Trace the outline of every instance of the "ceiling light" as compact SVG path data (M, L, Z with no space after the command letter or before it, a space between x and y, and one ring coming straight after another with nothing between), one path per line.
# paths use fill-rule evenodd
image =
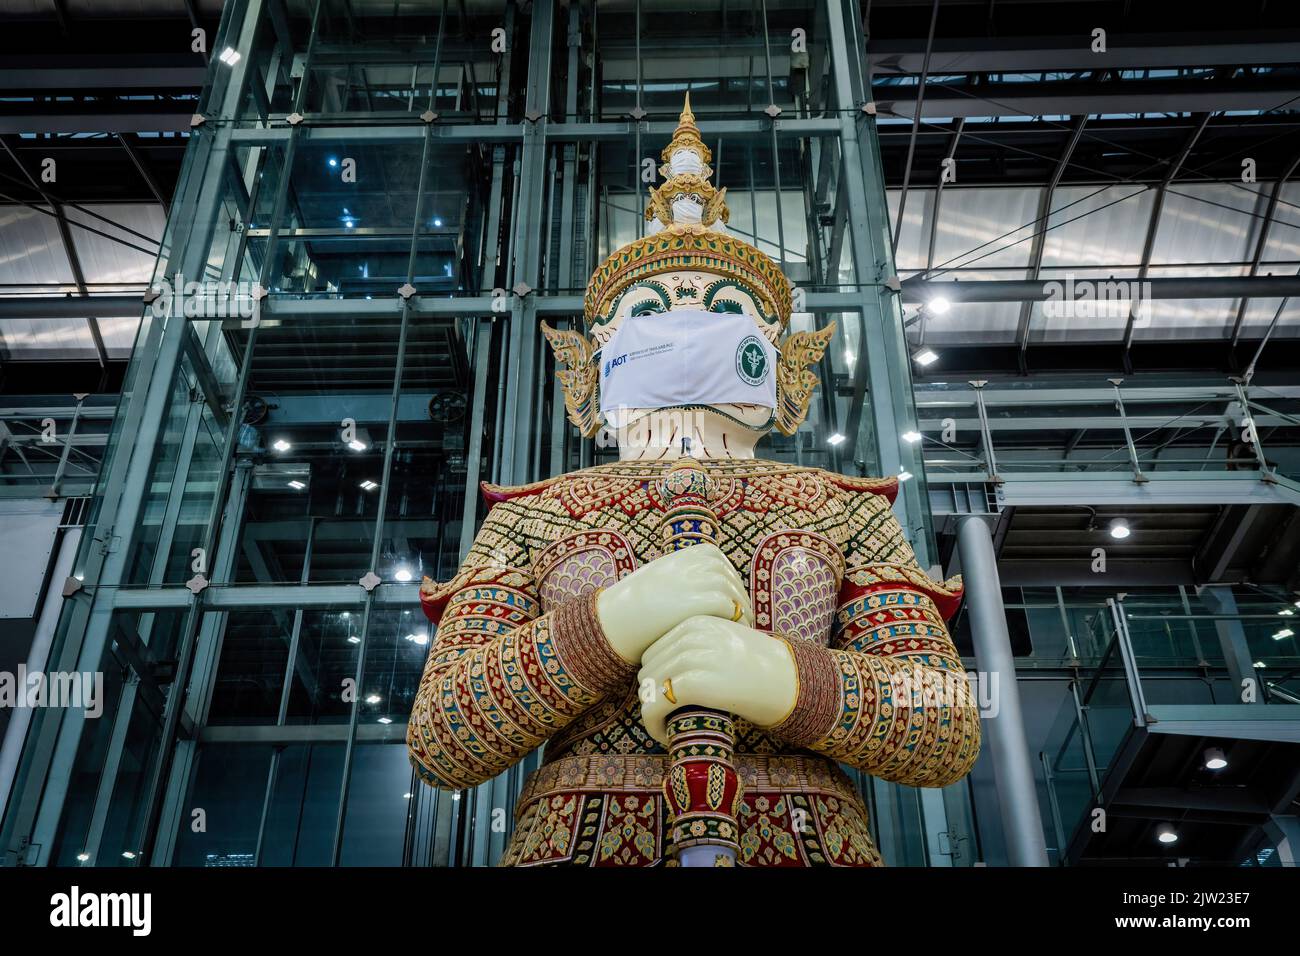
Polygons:
M919 365L923 367L931 365L939 359L938 354L929 348L924 348L913 354L913 360Z
M935 315L944 315L950 310L951 304L949 300L942 296L936 296L927 302L927 307L930 312Z
M350 635L347 639L348 643L353 644L360 644L360 638L355 635Z
M1178 841L1179 837L1178 833L1172 825L1166 823L1161 825L1157 828L1156 835L1158 841L1165 844L1172 844Z
M897 478L900 483L909 480L914 476L907 470L903 470L898 474Z
M435 227L439 227L443 226L443 220L438 217L434 217L433 223Z
M1292 608L1283 608L1278 611L1278 616L1294 616L1295 612Z
M365 702L369 704L375 704L379 703L382 699L379 695L375 694L371 694L365 698Z
M459 801L461 797L460 792L456 792L452 794L451 800L455 801Z
M1223 750L1217 747L1210 747L1205 750L1204 755L1204 764L1207 770L1221 770L1229 765Z
M382 717L378 719L379 723L387 725L392 723L392 719L388 717Z
M234 66L241 58L241 54L236 51L231 47L227 46L218 57L220 61L230 66Z
M408 792L403 795L403 799L408 799L406 800L412 799L413 795L412 793Z
M274 450L281 452L286 452L292 447L290 442L284 439L278 439L273 445Z
M82 852L77 855L77 860L81 862L85 862L89 861L90 857L88 853Z
M136 858L136 853L130 850L122 851L122 857L129 860L132 860Z
M378 484L368 479L360 482L360 487L364 490L371 491L378 487Z
M405 639L417 645L425 645L429 642L429 638L426 633L414 633L408 634Z
M288 487L289 487L295 490L302 490L307 486L304 482L295 479L288 482Z
M368 444L356 439L354 439L348 443L347 447L356 452L360 452L364 451L368 448Z
M331 156L328 160L328 165L331 167L337 167L338 163L337 158Z
M901 434L901 439L909 443L915 443L922 440L922 434L914 430L910 430Z
M835 433L827 438L828 445L837 446L845 441L846 439L844 435L840 433Z
M1294 632L1291 628L1283 628L1272 635L1274 640L1281 640L1293 636Z
M1128 524L1122 519L1117 519L1112 521L1109 527L1110 537L1121 540L1130 536L1131 530Z
M407 568L405 566L398 568L394 575L395 580L399 582L408 582L412 580L412 572Z
M1263 669L1267 666L1261 661L1253 662L1252 666L1257 669Z

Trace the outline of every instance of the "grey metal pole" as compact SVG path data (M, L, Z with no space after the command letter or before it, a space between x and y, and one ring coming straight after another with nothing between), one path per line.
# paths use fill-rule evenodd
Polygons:
M1240 614L1231 586L1225 585L1214 585L1199 588L1199 597L1216 617L1214 624L1230 679L1236 689L1237 702L1261 704L1265 703L1264 695L1259 693L1258 677L1243 625L1240 620L1233 620L1232 616Z
M996 715L983 721L984 740L992 758L1009 863L1014 866L1049 866L1032 764L1023 723L1013 659L992 538L984 519L971 516L960 521L957 531L977 666L983 676L995 682Z

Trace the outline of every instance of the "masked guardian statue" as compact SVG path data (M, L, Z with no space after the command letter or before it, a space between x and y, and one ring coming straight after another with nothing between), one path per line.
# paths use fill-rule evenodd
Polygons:
M558 357L569 418L587 437L607 425L619 437L619 461L519 487L484 486L491 508L462 568L448 583L422 582L421 603L437 629L408 728L409 753L423 780L442 789L463 789L488 781L542 745L545 759L523 788L504 865L649 866L653 865L880 866L862 799L838 764L906 785L942 787L967 774L981 746L977 712L945 622L960 602L960 582L935 583L920 569L891 509L895 480L856 478L755 458L755 445L772 427L792 435L806 415L820 359L834 328L784 335L791 311L790 283L764 252L728 234L725 191L711 185L711 151L702 143L688 100L646 211L647 235L612 253L591 278L583 306L588 334L543 328Z

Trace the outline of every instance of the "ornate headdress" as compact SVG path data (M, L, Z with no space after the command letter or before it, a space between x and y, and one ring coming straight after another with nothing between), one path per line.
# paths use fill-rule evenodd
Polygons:
M585 293L583 319L588 328L605 323L615 316L619 301L631 285L650 276L683 271L705 272L733 280L750 291L763 314L786 328L791 314L791 286L775 262L758 248L727 233L726 190L710 184L712 153L702 140L687 96L673 138L661 153L663 184L652 189L645 213L647 235L618 248L593 273ZM804 418L818 378L809 367L819 361L834 330L834 322L816 332L793 332L782 344L776 370L778 393L776 426L783 434L792 435ZM595 436L601 426L597 397L598 368L593 359L597 346L578 330L556 330L542 322L542 328L564 370L556 372L564 389L567 414L586 437Z

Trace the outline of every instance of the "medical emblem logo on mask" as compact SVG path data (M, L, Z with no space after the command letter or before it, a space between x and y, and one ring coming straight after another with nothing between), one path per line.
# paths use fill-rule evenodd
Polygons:
M775 379L771 372L776 349L756 331L752 318L743 314L679 309L650 315L628 316L602 351L600 386L601 410L610 426L619 427L621 409L655 409L688 405L749 404L776 408Z
M760 386L767 377L769 366L766 350L757 335L751 335L743 339L736 350L735 363L737 373L741 380L752 386Z

